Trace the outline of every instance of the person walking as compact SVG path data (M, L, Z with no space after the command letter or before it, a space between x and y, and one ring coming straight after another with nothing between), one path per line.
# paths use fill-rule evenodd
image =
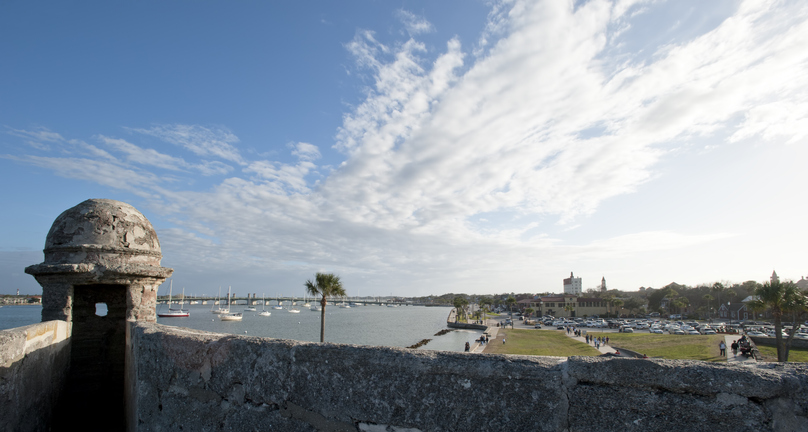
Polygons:
M737 340L734 340L730 346L734 357L737 357L737 353L739 348L739 345Z
M722 356L726 356L726 345L724 341L722 341L719 343L720 355Z

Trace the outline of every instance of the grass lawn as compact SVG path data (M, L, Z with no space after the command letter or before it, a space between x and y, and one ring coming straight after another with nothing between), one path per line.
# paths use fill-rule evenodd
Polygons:
M506 330L500 329L497 339L491 341L484 351L485 353L554 356L568 357L573 356L596 356L601 354L595 349L584 343L576 341L566 336L563 332L535 330L508 329ZM503 333L506 338L506 343L502 344Z
M792 348L789 351L788 362L808 362L808 349ZM776 348L762 345L757 345L758 349L762 357L761 361L773 362L777 362L777 355Z
M683 359L713 361L721 361L726 359L719 355L719 343L724 339L724 335L681 335L638 333L609 333L610 346L623 348L647 355L649 357L655 357L669 359Z

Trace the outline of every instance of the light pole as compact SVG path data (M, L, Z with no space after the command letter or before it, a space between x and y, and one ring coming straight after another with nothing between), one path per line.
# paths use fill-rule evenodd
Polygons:
M730 322L730 326L732 326L732 315L731 306L731 302L728 302L727 305L728 312L729 314Z

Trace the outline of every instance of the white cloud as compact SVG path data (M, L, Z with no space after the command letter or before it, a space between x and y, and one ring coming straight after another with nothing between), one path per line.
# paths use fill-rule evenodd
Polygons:
M189 170L195 170L206 176L211 175L219 175L228 173L232 167L218 161L202 161L202 163L196 164L187 162L182 158L171 156L157 151L153 149L146 149L121 139L107 137L102 135L97 138L110 147L126 155L126 162L147 166L151 166L174 171Z
M243 165L246 164L235 145L240 141L232 132L223 128L209 128L197 125L178 125L158 125L149 129L131 128L132 131L156 137L166 142L181 146L199 156L213 156Z
M401 9L395 14L405 27L405 29L410 36L415 36L419 34L434 32L435 30L432 24L424 17L416 15L411 12Z
M33 131L17 129L14 129L7 126L7 133L19 137L31 139L37 142L47 142L56 143L64 141L64 139L60 134L53 132L46 128L40 127Z
M364 101L344 116L333 146L346 157L343 163L321 179L316 162L322 154L310 143L295 143L289 148L297 163L245 159L238 149L239 140L231 131L188 125L173 125L131 130L177 145L203 157L212 157L242 165L242 170L206 191L165 190L166 179L143 170L147 168L208 170L222 175L227 167L221 161L197 164L112 137L101 140L125 157L125 164L89 145L97 160L25 157L17 160L49 168L66 177L80 178L148 195L150 206L176 218L165 238L207 251L195 259L220 265L235 263L241 268L280 269L288 262L302 263L302 271L327 268L364 276L367 284L413 286L423 282L426 291L435 292L442 283L468 287L524 281L541 271L553 271L577 261L612 256L629 258L650 252L686 248L727 238L730 234L692 234L653 229L633 234L613 233L572 246L562 237L571 231L547 225L556 220L577 228L609 198L634 192L656 175L657 161L691 137L711 137L714 145L755 137L794 143L806 138L808 39L808 12L799 2L747 2L714 29L689 40L653 47L654 52L630 52L623 40L654 5L646 2L591 0L573 9L570 1L511 1L496 3L470 63L458 39L451 39L435 58L416 38L387 46L363 29L345 46L372 82ZM480 216L499 212L516 215L507 227ZM402 10L403 19L415 19L410 35L421 33L428 23ZM15 131L27 140L38 134Z

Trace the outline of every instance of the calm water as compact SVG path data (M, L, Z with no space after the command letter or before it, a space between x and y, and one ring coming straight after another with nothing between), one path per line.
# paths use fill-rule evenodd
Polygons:
M330 305L326 309L326 321L325 338L327 342L368 345L406 347L417 343L423 339L433 339L421 349L455 351L463 351L465 342L471 342L479 337L481 331L458 330L439 337L433 335L446 327L446 320L451 308L410 306L392 308L379 306L364 306L345 309ZM191 316L186 318L158 318L157 323L214 332L296 340L301 341L319 341L320 313L301 308L301 312L296 314L283 310L273 310L270 317L259 316L257 312L245 312L242 322L224 322L210 312L210 305L185 305ZM41 319L41 306L5 306L0 309L0 330L38 323ZM241 311L245 306L238 305L231 308L235 312ZM158 305L158 311L167 305ZM262 306L257 306L259 312Z

